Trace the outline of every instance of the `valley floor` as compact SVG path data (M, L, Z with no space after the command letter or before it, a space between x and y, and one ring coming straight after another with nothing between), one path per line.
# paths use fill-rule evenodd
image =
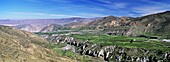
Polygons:
M140 58L140 60L144 60L145 59L141 59L146 57L149 59L148 57L152 57L152 58L156 57L158 61L159 60L164 60L167 58L163 56L165 55L165 53L170 51L170 43L168 42L163 42L157 39L152 39L137 37L119 36L115 36L104 34L96 34L86 33L78 32L70 34L70 32L56 32L54 33L38 33L39 36L41 36L45 37L52 43L51 46L48 47L56 50L56 52L60 53L61 56L67 56L77 60L81 62L88 62L90 61L103 62L104 60L109 61L107 60L115 61L119 61L120 58L118 58L125 53L127 54L127 58L129 55L132 59L132 57ZM106 59L104 56L101 60L100 57L98 54L102 51L101 50L105 51L109 51L104 49L111 49L115 46L117 46L118 47L112 50L116 50L108 53L109 55L113 53L111 53L111 52L115 52L113 54L114 54L112 58L111 56L109 56L109 59ZM83 43L84 41L86 45L89 45L86 48L82 49L83 46L81 46ZM70 43L67 41L71 41L71 38L77 39L72 41L74 42L72 43ZM125 50L124 53L120 53L119 51L122 51ZM94 52L94 51L98 52L96 56ZM69 48L65 50L61 50L64 48ZM69 45L71 45L71 47L66 47ZM125 61L125 59L120 59L123 61ZM113 57L116 56L117 55L118 57ZM104 55L106 53L102 54ZM100 47L102 48L97 48ZM145 52L140 52L143 51ZM114 59L117 58L119 59ZM100 61L95 61L98 60ZM67 34L69 33L69 35ZM90 51L92 52L89 52ZM85 53L82 53L83 52ZM150 53L147 53L148 52Z

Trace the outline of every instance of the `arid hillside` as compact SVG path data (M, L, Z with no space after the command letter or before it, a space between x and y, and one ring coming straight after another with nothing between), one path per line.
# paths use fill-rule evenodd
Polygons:
M19 30L11 27L5 26L0 26L0 47L1 45L0 50L0 62L75 62L75 61L66 57L61 57L54 51L46 48L48 44L48 42L47 41L31 33Z

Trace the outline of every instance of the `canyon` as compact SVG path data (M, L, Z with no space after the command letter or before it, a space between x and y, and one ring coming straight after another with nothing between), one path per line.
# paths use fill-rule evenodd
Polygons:
M84 41L83 41L79 39L75 39L77 38L67 36L59 35L53 35L55 36L50 36L47 38L45 39L50 39L50 42L57 44L61 44L63 43L68 44L68 45L61 48L64 50L69 50L71 49L72 51L72 47L74 48L73 52L78 53L81 55L86 55L94 57L97 57L102 59L106 61L111 61L126 62L130 62L128 61L133 62L165 62L170 60L170 52L164 52L161 50L156 50L158 49L153 50L149 50L144 48L130 48L122 47L115 45L103 46L99 44L91 44L88 40ZM67 46L70 45L72 46L69 47ZM66 49L63 49L64 48Z

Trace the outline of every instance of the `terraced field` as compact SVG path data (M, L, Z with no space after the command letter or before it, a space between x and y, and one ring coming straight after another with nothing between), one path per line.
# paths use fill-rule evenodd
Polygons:
M99 44L103 46L113 45L122 46L120 47L135 48L145 48L150 50L157 49L165 51L170 51L170 47L169 49L170 43L166 42L160 42L155 40L151 40L147 38L133 37L119 36L104 35L95 35L85 34L83 35L71 35L71 37L72 37L83 40L87 40L92 43L97 44ZM131 43L129 42L132 40L134 39L136 40Z
M52 45L48 45L50 46L47 48L53 49L61 56L66 56L79 61L82 62L94 62L94 61L98 62L102 62L106 59L102 58L99 57L101 56L95 56L91 55L94 51L92 50L100 51L100 52L107 47L111 48L111 46L115 46L116 44L117 50L116 48L114 52L111 52L116 55L111 56L115 58L110 58L109 61L116 61L116 57L114 56L120 56L122 55L119 55L119 51L123 51L121 48L125 49L124 51L127 55L127 57L130 56L131 58L138 57L138 58L143 57L156 57L158 61L164 59L166 62L166 58L164 58L164 56L166 53L166 52L170 51L170 47L169 49L170 43L166 42L161 42L157 39L153 39L138 37L119 36L116 36L104 34L89 33L77 34L65 35L63 34L67 34L67 32L62 33L58 32L57 34L57 31L54 35L58 34L60 34L55 37L56 39ZM62 48L66 47L68 45L72 45L72 47L75 47L75 52L69 49L70 50L64 50L63 52ZM81 44L81 42L85 42L84 46L85 45L88 45L87 49L82 49L80 48L84 45L78 46L77 45L78 43ZM72 41L71 42L73 43L68 43L67 40L64 39L73 38L75 39ZM39 33L40 36L40 34L45 35L51 35L53 36L53 34L49 33L44 33L46 34ZM88 54L88 50L93 52ZM81 53L81 51L85 51L87 53ZM95 48L94 46L101 48L101 49ZM105 52L109 51L110 50L106 50ZM89 41L86 43L87 39ZM52 36L51 40L53 38ZM59 42L56 41L58 40ZM60 35L61 33L62 35ZM95 54L94 52L93 54ZM123 60L122 58L121 60ZM94 48L91 48L92 47Z

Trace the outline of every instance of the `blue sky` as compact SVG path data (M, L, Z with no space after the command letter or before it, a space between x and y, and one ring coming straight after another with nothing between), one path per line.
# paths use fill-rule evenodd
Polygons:
M55 18L59 18L78 17L100 17L112 15L115 16L128 16L135 17L142 16L155 13L161 12L165 11L170 10L170 0L0 0L0 19L38 19Z

